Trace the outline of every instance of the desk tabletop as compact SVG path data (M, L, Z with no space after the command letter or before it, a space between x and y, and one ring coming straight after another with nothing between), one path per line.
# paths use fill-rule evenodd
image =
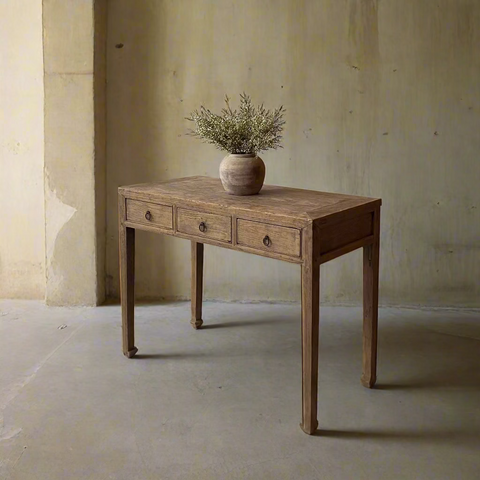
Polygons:
M223 188L220 179L204 176L194 176L175 179L163 182L141 184L119 187L119 193L127 197L153 202L173 201L178 200L206 207L220 207L238 211L244 210L248 211L314 221L318 220L322 223L350 211L360 211L373 210L381 205L380 199L300 189L265 184L259 194L250 196L235 196L227 194Z

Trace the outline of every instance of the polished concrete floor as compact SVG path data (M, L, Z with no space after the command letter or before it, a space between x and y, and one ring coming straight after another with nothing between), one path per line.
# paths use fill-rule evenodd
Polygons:
M361 387L361 309L329 306L321 309L319 388L319 430L316 436L306 436L300 429L301 407L300 310L298 305L237 304L205 303L204 312L205 328L196 332L189 325L189 303L137 306L137 358L128 360L121 353L120 307L108 306L92 309L48 308L37 302L1 301L0 312L0 478L24 480L87 479L259 479L480 479L480 311L381 309L380 318L378 388L371 390Z

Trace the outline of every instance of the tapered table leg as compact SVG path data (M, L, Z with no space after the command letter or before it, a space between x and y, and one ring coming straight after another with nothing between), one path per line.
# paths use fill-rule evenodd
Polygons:
M128 358L132 358L138 351L134 343L134 279L135 257L135 229L120 225L119 239L120 257L120 288L122 316L122 324L123 352Z
M302 418L301 429L308 434L313 434L318 427L317 414L318 365L319 318L319 279L320 267L314 262L313 247L313 231L311 226L303 230L303 250L305 258L302 268L302 340Z
M380 208L374 212L374 243L364 247L363 260L363 346L363 368L361 380L362 384L367 388L371 388L375 385L376 379L377 353L378 306L379 266L379 244Z
M191 281L191 324L194 329L198 329L203 325L202 314L203 286L203 274L204 252L204 244L192 240L191 245L191 260L192 264Z

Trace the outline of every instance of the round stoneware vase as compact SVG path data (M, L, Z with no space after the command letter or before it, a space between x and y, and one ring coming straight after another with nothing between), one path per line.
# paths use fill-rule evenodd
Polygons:
M252 154L229 154L221 162L219 171L221 181L225 190L228 194L241 196L258 194L262 188L265 176L265 165L262 159L256 155Z

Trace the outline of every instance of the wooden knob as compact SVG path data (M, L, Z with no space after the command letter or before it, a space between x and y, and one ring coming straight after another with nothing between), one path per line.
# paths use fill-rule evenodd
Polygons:
M203 234L207 229L207 227L205 223L203 222L202 221L199 225L199 229Z
M266 235L263 240L263 244L268 247L271 246L271 241L269 236L267 235Z
M145 219L148 221L150 221L152 217L150 210L149 212L148 210L145 214Z

